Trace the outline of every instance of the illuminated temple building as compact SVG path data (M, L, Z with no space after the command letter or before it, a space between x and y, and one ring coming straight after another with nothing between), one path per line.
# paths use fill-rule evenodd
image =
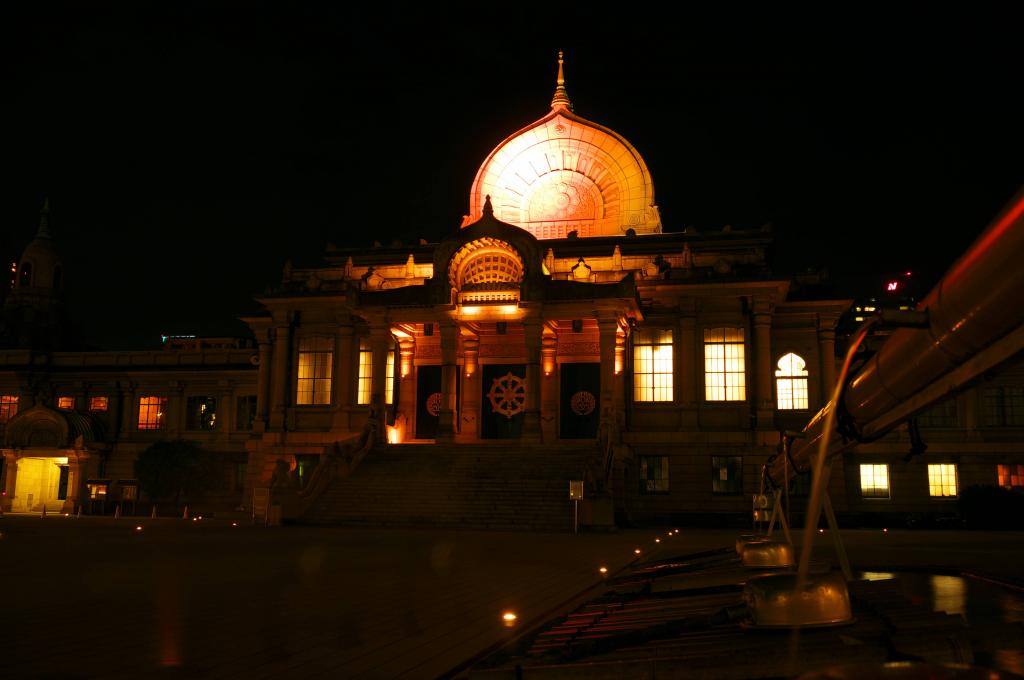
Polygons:
M133 457L161 438L192 438L224 459L225 496L248 507L254 489L273 487L287 517L312 522L567 527L569 480L584 480L583 522L596 525L671 518L749 518L751 496L761 490L761 466L776 453L781 431L801 429L824 402L837 373L836 328L852 300L812 298L769 270L770 230L673 231L661 222L651 174L639 152L622 135L575 114L566 91L561 64L550 112L503 139L483 162L470 189L469 210L458 229L440 242L405 246L331 249L320 268L285 267L281 281L258 299L266 313L247 318L255 343L168 339L162 352L50 352L45 362L25 348L0 351L0 422L4 422L4 509L37 510L44 499L67 511L95 496L94 480L131 485ZM848 454L832 471L830 492L840 513L951 513L960 488L973 484L1023 486L1024 381L1018 371L947 402L919 418L929 452L907 457L911 441L905 430ZM53 272L56 255L42 230L19 263L6 309L51 309L62 282ZM799 496L808 485L799 477L790 491Z

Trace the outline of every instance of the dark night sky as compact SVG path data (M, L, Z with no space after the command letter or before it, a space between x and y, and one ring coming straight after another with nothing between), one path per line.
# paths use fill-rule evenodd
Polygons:
M477 165L503 137L546 113L554 85L555 51L566 49L568 90L578 114L617 130L635 145L650 166L666 230L756 227L771 221L777 236L777 272L824 265L841 281L910 268L935 279L1024 182L1021 16L980 9L938 10L933 5L833 15L731 7L721 14L655 14L636 5L636 18L622 18L630 4L616 4L613 15L572 3L560 10L541 4L460 11L385 5L374 11L238 4L172 3L144 10L97 9L97 3L35 4L1 21L5 180L0 191L0 256L12 261L34 233L41 198L50 196L52 225L65 261L75 328L94 344L110 348L154 346L161 332L209 335L244 332L235 316L255 309L250 297L278 279L285 259L315 264L328 242L354 247L377 241L438 239L458 227Z

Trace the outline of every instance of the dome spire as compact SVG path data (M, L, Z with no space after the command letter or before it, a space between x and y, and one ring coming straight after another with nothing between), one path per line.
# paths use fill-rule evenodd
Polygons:
M566 108L572 111L572 105L566 91L563 64L563 53L560 49L558 53L558 72L556 84L556 89L551 104L553 110L557 110L561 108Z
M40 221L37 233L37 238L51 238L48 221L49 211L49 201L46 197L40 211Z

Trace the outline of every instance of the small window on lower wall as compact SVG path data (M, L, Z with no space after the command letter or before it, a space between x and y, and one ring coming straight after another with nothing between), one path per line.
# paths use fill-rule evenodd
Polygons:
M712 492L718 494L741 494L743 490L742 481L742 456L712 456Z
M890 498L888 464L860 464L860 481L862 497L867 498L886 499Z
M669 481L669 458L665 456L640 456L640 467L641 493L650 494L666 494L670 492Z
M997 468L998 485L1008 489L1020 489L1024 488L1024 465L1014 464L1005 465L1000 463Z
M955 464L929 464L928 470L929 496L936 498L954 498L958 496L957 483L957 472Z

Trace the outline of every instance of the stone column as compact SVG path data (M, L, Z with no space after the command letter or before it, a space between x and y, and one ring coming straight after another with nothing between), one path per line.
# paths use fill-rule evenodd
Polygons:
M698 407L701 402L699 392L703 381L698 381L698 369L702 375L703 357L698 351L698 341L696 331L696 306L691 302L681 303L677 329L679 338L678 347L674 348L675 375L679 378L676 397L676 403L680 405L680 428L686 430L693 430L698 428Z
M754 340L756 356L755 364L756 382L756 409L758 429L769 430L774 429L774 416L775 406L772 385L771 334L771 306L768 300L755 298L753 306L753 315L755 336Z
M270 429L275 430L283 430L285 422L285 412L289 402L288 396L289 388L289 364L291 360L290 335L290 327L288 323L280 322L275 325L274 336L271 411L270 412Z
M616 340L616 336L618 329L618 321L613 318L598 318L597 323L599 331L600 381L600 400L599 404L601 424L598 431L612 424L608 420L614 417L614 367Z
M554 441L559 437L557 417L560 403L557 355L557 338L554 334L542 335L541 346L542 381L541 388L541 411L540 416L543 441Z
M372 353L371 406L377 418L378 428L377 435L379 441L384 441L386 417L386 372L387 354L391 337L389 326L382 324L375 324L370 326L370 346Z
M18 468L18 460L13 453L8 453L4 455L4 494L0 499L0 508L5 512L10 512L12 508L16 488Z
M66 499L60 512L69 513L75 513L80 500L81 477L82 463L76 458L68 457L69 472Z
M470 441L479 439L479 418L481 393L480 386L479 346L480 342L478 338L467 337L463 339L462 394L462 407L458 415L460 419L458 437L459 441Z
M824 405L829 401L837 380L835 350L835 332L829 321L819 321L818 335L820 362L820 384L822 388L821 393L820 404Z
M626 356L625 358L627 331L621 328L616 332L615 343L615 358L613 384L613 411L615 415L617 427L620 432L625 429L625 376Z
M136 391L137 385L132 382L128 382L120 392L121 400L121 411L119 415L121 422L121 431L126 435L137 430L137 395Z
M401 433L401 442L415 438L414 426L416 410L416 381L415 358L415 340L411 338L402 338L399 342L399 361L396 367L396 379L401 379L401 386L399 398L398 412L402 417L405 432Z
M543 326L540 319L534 318L523 319L526 362L526 394L522 435L522 439L527 442L539 443L542 437L540 416L541 412L541 355Z
M458 368L457 364L459 328L455 322L450 320L445 320L440 323L440 330L442 362L441 389L442 396L437 435L439 441L453 442L457 426L457 392Z
M332 401L336 409L334 420L334 429L344 431L351 429L349 420L355 381L353 374L354 362L353 352L354 342L354 328L350 322L343 322L337 329L335 337L335 344L332 391Z
M256 415L253 425L254 432L263 432L266 428L268 417L269 387L271 374L272 346L268 333L259 333L259 365L258 369Z

